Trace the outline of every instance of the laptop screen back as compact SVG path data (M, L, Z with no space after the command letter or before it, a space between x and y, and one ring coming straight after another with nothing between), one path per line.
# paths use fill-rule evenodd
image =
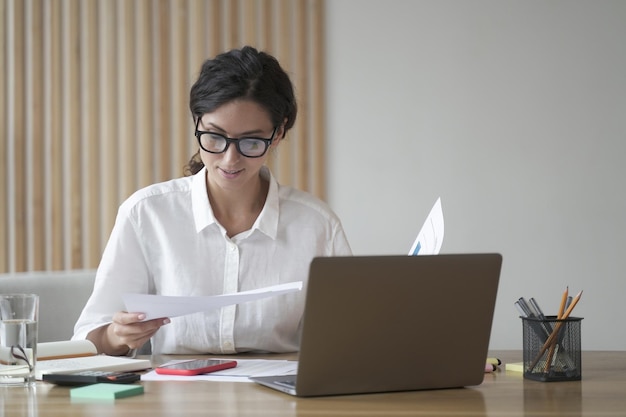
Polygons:
M307 396L446 388L479 385L483 379L502 259L500 254L461 254L428 256L366 256L315 258L311 264L306 300L296 389L297 395Z

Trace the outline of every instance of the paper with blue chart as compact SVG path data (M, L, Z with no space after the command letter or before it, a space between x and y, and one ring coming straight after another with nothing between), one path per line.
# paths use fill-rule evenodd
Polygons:
M425 221L408 255L438 255L442 245L444 234L444 221L440 198L438 198Z

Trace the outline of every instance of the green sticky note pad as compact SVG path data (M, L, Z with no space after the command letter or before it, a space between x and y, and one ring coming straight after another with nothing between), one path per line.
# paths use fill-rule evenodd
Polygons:
M127 384L98 383L86 386L70 389L70 397L73 399L87 399L110 400L143 394L144 390L143 385Z

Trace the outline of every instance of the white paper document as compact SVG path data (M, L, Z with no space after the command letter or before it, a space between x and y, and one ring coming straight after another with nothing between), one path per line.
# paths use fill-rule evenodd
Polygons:
M134 359L130 358L104 355L89 356L51 360L37 361L36 366L36 379L41 380L43 374L56 373L64 373L88 371L120 371L129 372L142 370L151 368L151 361L148 359Z
M252 290L229 294L224 294L213 296L168 296L144 294L123 294L123 300L127 311L132 312L141 312L146 314L146 320L164 317L170 318L200 312L204 312L226 306L248 302L298 291L302 290L302 281L288 283Z
M444 221L440 198L438 198L425 221L408 255L438 255L442 245L444 234Z
M199 380L208 381L250 382L249 377L256 376L291 375L297 373L297 361L289 360L242 359L233 359L237 361L236 367L206 374L191 376L164 375L158 374L154 370L140 376L142 381L164 381L166 380L189 381ZM170 361L169 364L183 361Z

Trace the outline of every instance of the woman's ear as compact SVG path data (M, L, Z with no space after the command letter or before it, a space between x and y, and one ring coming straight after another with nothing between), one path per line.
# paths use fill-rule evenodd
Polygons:
M277 130L276 134L270 146L272 148L276 148L282 140L283 138L283 136L279 135L280 130Z
M276 133L275 132L273 143L272 141L272 146L277 145L281 140L285 138L286 131L285 128L285 124L286 120L285 118L285 122L277 128Z
M286 133L285 127L288 120L286 117L283 121L282 125L279 128L279 132L276 133L280 133L279 137L282 139L285 137Z

